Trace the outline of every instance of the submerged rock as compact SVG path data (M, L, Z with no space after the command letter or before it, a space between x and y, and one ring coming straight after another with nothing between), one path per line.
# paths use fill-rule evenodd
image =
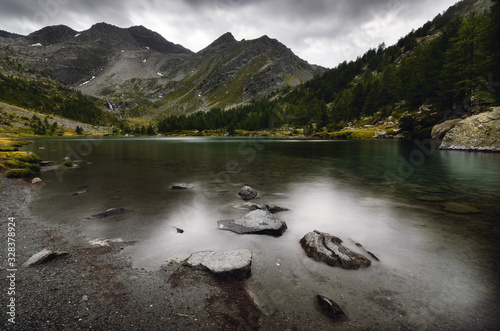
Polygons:
M444 210L450 212L458 214L468 214L481 213L481 211L469 205L465 204L458 203L452 202L448 202L443 204L443 206Z
M342 245L342 240L334 236L314 230L316 231L307 233L300 241L303 248L308 256L318 261L323 262L331 266L340 266L345 269L357 269L360 267L367 267L371 265L371 261L367 258L360 254L353 252Z
M275 205L270 205L266 204L265 206L250 202L249 203L248 201L241 204L234 206L235 208L242 209L246 209L251 211L259 209L261 210L265 210L267 209L272 214L289 210L288 208L282 207Z
M62 252L55 252L46 248L30 257L22 266L24 267L28 267L44 263L45 262L52 260L58 257L67 255L70 253Z
M239 219L235 220L224 220L218 221L219 229L232 231L239 234L263 234L277 236L281 236L287 228L286 222L280 220L268 211L259 209L251 212Z
M176 232L179 233L184 233L184 230L180 228L173 226L174 229L176 229Z
M259 209L263 209L263 207L261 205L250 202L247 201L247 202L242 203L238 205L234 206L235 208L242 209L250 210L251 211Z
M286 211L289 211L289 209L284 207L282 207L275 205L269 205L265 204L266 207L269 212L274 214L275 213Z
M471 116L460 122L444 136L440 149L462 150L475 151L483 151L500 152L500 107L491 108L491 111L482 113L477 115Z
M446 199L440 196L420 196L415 199L426 202L444 202L445 200Z
M113 208L109 209L104 212L98 214L92 215L90 215L94 218L103 218L116 215L127 213L128 211L123 208Z
M189 258L185 261L186 265L203 270L207 270L216 275L230 275L238 277L247 277L251 275L252 252L246 249L239 249L241 250L218 251L204 251L191 254Z
M321 295L317 295L315 305L318 310L330 318L338 321L347 319L347 315L341 307L334 301L326 297Z
M178 190L184 189L188 189L192 188L192 186L188 184L184 183L180 183L182 184L178 184L171 186L171 189Z
M69 195L72 196L78 196L86 193L88 191L84 190L80 190L82 191L77 191Z
M238 194L239 197L244 200L250 200L256 198L258 194L258 192L254 189L249 186L243 186L240 190Z

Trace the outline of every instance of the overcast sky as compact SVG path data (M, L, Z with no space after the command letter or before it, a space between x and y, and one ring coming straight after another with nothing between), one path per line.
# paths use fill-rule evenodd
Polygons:
M388 46L396 43L398 39L441 13L459 0L255 0L73 0L0 0L0 29L25 35L48 25L64 24L78 31L86 30L94 24L100 22L105 22L121 27L141 25L159 33L169 41L180 44L196 52L204 48L221 35L227 32L232 32L236 39L254 39L264 35L277 39L290 48L300 57L313 64L317 64L327 67L334 67L344 60L353 60L371 48L375 48L384 41Z

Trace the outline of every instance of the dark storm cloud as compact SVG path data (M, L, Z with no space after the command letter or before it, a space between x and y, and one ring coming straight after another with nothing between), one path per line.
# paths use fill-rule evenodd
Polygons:
M279 0L128 0L122 1L106 0L3 0L0 3L0 29L23 34L28 34L47 25L65 24L79 31L86 29L97 22L105 22L122 27L142 25L160 33L167 39L197 51L211 43L214 39L229 31L233 33L237 39L253 39L265 34L282 42L293 50L296 54L310 62L332 67L345 59L350 60L383 42L390 44L395 42L413 28L417 28L454 3L454 0L423 0L419 1L403 0Z

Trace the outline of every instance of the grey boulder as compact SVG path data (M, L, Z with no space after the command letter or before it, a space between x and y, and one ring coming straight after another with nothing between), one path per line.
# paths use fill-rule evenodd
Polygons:
M238 249L240 250L216 251L204 251L191 254L189 258L186 260L185 264L191 267L203 270L207 270L216 275L229 275L237 277L247 277L251 275L252 252L246 249Z
M367 267L371 265L371 261L362 255L354 252L342 245L342 240L329 234L320 232L315 230L315 231L307 233L300 241L303 248L308 256L318 261L323 262L331 266L339 266L345 269L357 269L361 267Z
M253 199L257 197L258 193L256 190L249 186L243 186L240 190L238 194L239 197L244 200L249 200Z
M218 221L219 229L231 231L240 234L263 234L277 236L281 236L287 228L287 226L285 222L279 219L268 211L259 209L251 212L239 219L235 220L224 220Z

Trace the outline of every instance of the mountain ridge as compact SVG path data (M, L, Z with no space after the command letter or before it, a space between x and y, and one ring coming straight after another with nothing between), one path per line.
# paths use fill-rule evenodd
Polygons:
M67 85L93 96L103 98L117 105L123 105L124 115L132 116L146 114L153 117L163 113L186 113L218 106L224 108L246 103L256 97L263 96L287 85L294 86L324 71L322 67L309 64L295 55L291 50L277 40L265 36L252 40L236 40L230 31L225 33L201 50L195 53L181 45L172 43L159 34L142 26L123 28L102 22L93 25L87 30L79 32L62 25L45 27L26 36L15 37L6 33L0 39L0 44L3 48L3 55L18 60L27 65L46 72Z

